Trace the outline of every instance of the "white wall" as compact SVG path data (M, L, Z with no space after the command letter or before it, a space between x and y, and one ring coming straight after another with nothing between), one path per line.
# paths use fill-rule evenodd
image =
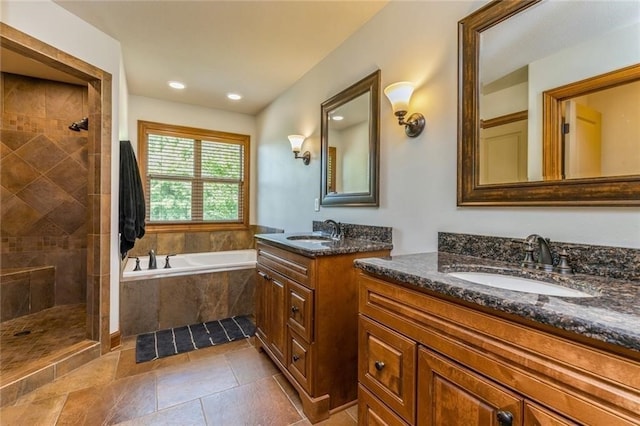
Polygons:
M139 96L129 95L128 128L129 139L137 153L138 134L137 125L138 120L157 122L174 125L184 126L249 135L250 139L250 223L255 224L256 182L256 154L255 117L249 115L172 102Z
M118 183L119 151L118 134L119 136L120 80L121 62L120 43L86 23L49 0L40 0L36 1L0 1L0 17L3 22L37 39L110 73L112 77L112 157L111 171L112 175L111 220L111 256L110 269L111 279L110 284L111 290L110 333L119 329L118 302L119 281L118 242L118 198L117 193Z
M448 1L426 1L422 2L392 2L343 44L258 115L258 186L257 223L293 231L310 231L312 220L336 219L342 222L393 226L394 254L436 250L438 231L462 232L510 237L524 237L535 232L557 241L598 244L640 248L640 208L559 208L456 207L457 83L457 22L480 5L476 2ZM313 212L313 202L320 192L320 103L378 68L382 70L382 87L397 81L410 80L418 84L410 110L422 112L426 118L426 130L416 139L407 138L397 123L386 98L381 99L380 208L321 208L321 212ZM300 133L308 137L302 149L312 152L311 164L306 166L292 158L287 134Z

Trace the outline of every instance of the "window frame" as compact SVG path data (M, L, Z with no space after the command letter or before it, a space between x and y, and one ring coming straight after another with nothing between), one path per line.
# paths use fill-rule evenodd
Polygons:
M225 222L198 222L194 221L166 222L152 222L147 219L145 228L147 232L188 232L234 230L245 230L249 228L249 206L250 159L250 136L246 135L219 131L138 120L138 160L142 184L145 191L145 202L148 218L150 205L149 207L150 194L147 194L148 182L147 184L148 134L158 134L175 137L222 142L226 142L243 146L244 151L243 174L241 186L242 194L241 200L242 204L242 214L241 221Z

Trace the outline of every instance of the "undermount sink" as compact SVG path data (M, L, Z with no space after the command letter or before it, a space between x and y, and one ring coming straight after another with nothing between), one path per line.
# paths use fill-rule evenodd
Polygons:
M318 235L299 235L297 236L291 236L287 237L288 240L306 243L319 243L333 241L330 237Z
M533 293L553 296L583 298L593 296L584 292L570 288L531 279L503 275L490 273L472 272L452 272L447 275L476 284L505 289L529 293Z

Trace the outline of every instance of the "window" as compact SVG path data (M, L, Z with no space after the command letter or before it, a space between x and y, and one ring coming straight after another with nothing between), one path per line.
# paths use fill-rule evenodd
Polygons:
M145 193L148 229L158 231L238 229L248 227L249 136L215 131L138 121L138 133L140 166Z

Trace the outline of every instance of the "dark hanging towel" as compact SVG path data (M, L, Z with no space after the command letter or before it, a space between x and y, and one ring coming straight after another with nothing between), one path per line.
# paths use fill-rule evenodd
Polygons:
M134 247L136 238L142 238L145 233L145 218L146 212L144 195L138 167L133 149L129 140L120 142L120 171L119 194L119 217L120 251L123 259L127 252Z

